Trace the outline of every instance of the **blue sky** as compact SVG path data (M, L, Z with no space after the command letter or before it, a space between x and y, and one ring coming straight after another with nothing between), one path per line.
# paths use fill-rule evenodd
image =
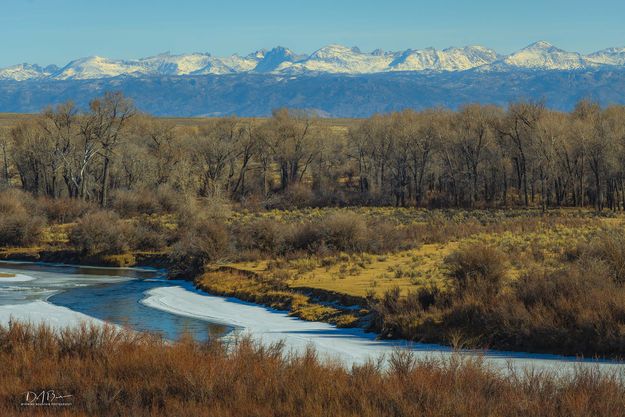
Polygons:
M210 52L216 55L245 54L264 47L286 46L298 52L311 52L329 43L339 43L349 46L359 46L364 52L379 48L394 50L433 46L438 48L479 44L493 48L502 53L511 52L537 40L547 40L565 49L589 52L611 46L625 46L625 0L568 1L560 0L480 0L464 1L442 0L424 1L312 0L220 1L178 0L174 1L114 0L95 2L91 0L0 0L0 67L25 62L44 64L64 64L75 58L92 55L101 55L113 58L136 58L167 51L174 53L193 52Z

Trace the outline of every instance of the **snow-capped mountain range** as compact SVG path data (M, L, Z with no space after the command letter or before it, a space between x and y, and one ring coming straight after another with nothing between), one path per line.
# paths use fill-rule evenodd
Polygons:
M404 71L411 72L455 72L471 70L486 71L536 70L576 70L617 67L625 67L625 48L609 48L586 55L562 50L544 41L539 41L509 55L502 55L491 49L480 46L455 47L439 50L432 48L394 52L378 50L366 54L355 47L351 48L339 45L330 45L322 48L309 55L301 55L283 47L277 47L270 50L261 50L245 56L216 57L208 53L174 55L167 53L135 60L118 60L95 56L75 60L60 68L53 65L44 67L30 64L22 64L0 69L0 80L26 81L31 80L84 80L110 78L124 76L134 77L237 74L248 73L293 75L321 73L340 74L367 74Z

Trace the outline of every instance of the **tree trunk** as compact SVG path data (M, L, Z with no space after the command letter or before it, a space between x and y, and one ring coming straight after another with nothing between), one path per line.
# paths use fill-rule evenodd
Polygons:
M105 207L108 202L108 187L110 172L110 158L107 154L104 159L103 175L101 187L100 204L101 207Z

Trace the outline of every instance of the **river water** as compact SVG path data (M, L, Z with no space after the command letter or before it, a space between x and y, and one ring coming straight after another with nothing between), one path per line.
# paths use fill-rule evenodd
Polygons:
M230 327L206 321L169 313L148 307L140 302L146 292L154 288L176 285L176 281L167 281L163 271L148 269L102 268L31 263L0 262L0 272L26 276L33 280L12 282L8 279L0 278L0 305L23 305L25 310L31 306L33 301L44 301L55 306L65 307L73 311L104 321L137 330L159 333L168 339L175 340L187 332L200 340L206 340L212 336L220 336L228 331Z

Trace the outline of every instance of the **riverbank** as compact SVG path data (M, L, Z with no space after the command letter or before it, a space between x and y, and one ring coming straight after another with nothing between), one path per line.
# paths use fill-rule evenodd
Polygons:
M131 267L142 266L166 269L171 267L171 262L165 252L131 252L115 255L86 255L80 251L66 248L50 247L10 247L8 248L0 248L0 260L11 261L37 262L58 263L73 265L95 266L108 267Z
M209 294L231 297L288 312L292 316L308 321L318 321L333 324L339 327L367 327L371 318L367 300L363 297L351 297L347 295L316 289L295 289L277 280L268 278L252 271L241 270L231 267L216 267L197 276L193 281L197 288Z

